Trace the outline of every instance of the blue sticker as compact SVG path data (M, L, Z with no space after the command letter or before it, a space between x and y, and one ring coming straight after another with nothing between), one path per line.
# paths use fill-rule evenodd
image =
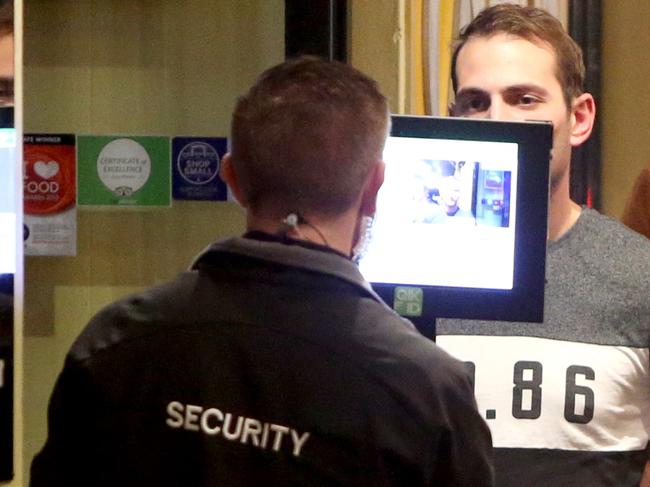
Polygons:
M227 152L227 138L191 137L175 137L172 141L172 194L174 199L181 200L211 200L224 201L228 198L226 186L219 176L219 171L222 157Z

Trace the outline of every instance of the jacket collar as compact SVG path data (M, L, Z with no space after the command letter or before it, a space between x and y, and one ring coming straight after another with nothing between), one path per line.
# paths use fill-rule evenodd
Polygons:
M329 275L353 284L363 289L371 297L383 304L381 299L372 289L369 283L364 279L357 266L351 261L340 254L307 247L300 245L290 245L281 242L267 241L241 237L233 238L213 243L197 256L192 264L190 269L197 269L201 267L213 252L228 253L262 260L273 263L319 273Z

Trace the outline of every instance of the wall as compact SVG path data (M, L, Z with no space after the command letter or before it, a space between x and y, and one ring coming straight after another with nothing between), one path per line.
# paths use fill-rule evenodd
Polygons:
M230 115L236 99L262 70L284 58L284 2L280 0L171 0L161 1L141 0L30 0L25 7L24 55L25 132L42 132L102 134L228 136ZM77 257L27 257L26 264L24 367L24 451L25 469L46 438L46 404L68 348L86 322L100 307L128 293L172 277L186 268L195 254L216 238L242 233L243 211L233 203L174 202L173 207L154 210L79 210Z
M404 0L349 0L349 60L352 65L377 80L383 93L387 96L392 112L397 113L401 112L400 101L400 39L405 33L400 29L399 16L399 5Z
M603 73L602 96L598 114L602 122L602 191L603 211L610 216L620 217L634 181L644 166L650 163L650 99L647 88L650 77L650 66L647 49L650 44L650 2L643 0L610 1L603 1Z

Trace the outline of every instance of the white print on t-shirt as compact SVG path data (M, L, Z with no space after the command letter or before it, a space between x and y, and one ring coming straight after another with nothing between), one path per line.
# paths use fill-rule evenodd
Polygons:
M491 428L494 447L511 448L541 448L590 451L629 451L645 449L650 437L650 358L648 349L622 346L611 346L528 337L439 335L436 340L439 346L466 363L475 380L475 392L479 410Z
M214 407L206 408L197 405L183 404L177 401L173 401L168 404L167 409L168 418L165 423L172 428L181 428L188 431L201 432L208 435L219 435L226 440L256 447L262 449L270 449L277 452L284 448L289 443L284 439L290 439L291 453L298 458L310 434L309 432L300 433L292 428L282 425L264 422L257 419L222 411Z

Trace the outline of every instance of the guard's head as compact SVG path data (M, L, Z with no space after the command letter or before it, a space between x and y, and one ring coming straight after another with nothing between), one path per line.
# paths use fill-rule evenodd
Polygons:
M250 211L266 217L279 218L290 212L335 216L351 208L359 198L370 171L381 159L389 124L388 106L375 81L348 65L312 57L305 57L284 62L264 72L247 94L238 100L232 120L231 161L238 183L241 200Z

